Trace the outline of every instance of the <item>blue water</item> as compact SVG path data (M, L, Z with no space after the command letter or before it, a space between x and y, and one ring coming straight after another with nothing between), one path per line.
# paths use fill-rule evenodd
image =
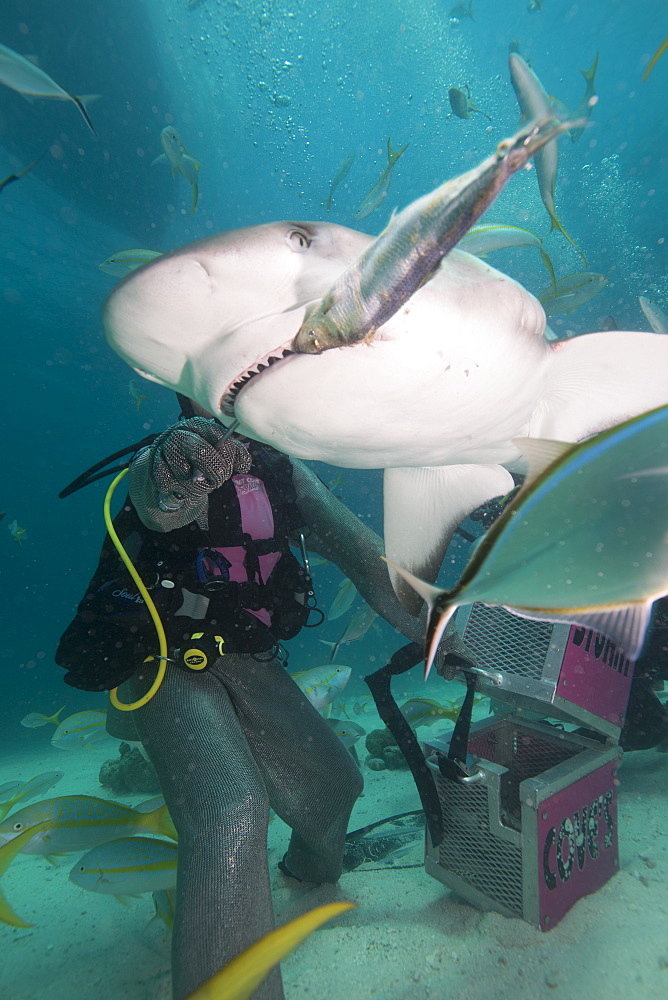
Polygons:
M585 89L581 72L600 51L593 125L577 143L562 140L556 202L563 224L589 257L589 267L611 278L603 292L562 323L579 332L594 330L611 314L620 328L647 329L636 298L645 293L666 308L666 189L660 174L666 167L665 91L668 56L642 84L642 71L664 35L665 5L659 0L632 6L612 1L569 4L548 0L533 14L523 0L503 4L474 0L475 20L448 18L452 3L378 2L330 4L202 1L188 11L186 2L66 2L58 4L5 0L0 9L0 40L21 53L38 55L41 66L72 93L101 95L90 107L96 139L70 102L27 100L7 87L0 87L0 176L6 176L49 150L32 173L0 193L2 256L0 303L5 421L1 512L27 530L21 549L5 529L0 532L4 611L10 624L0 651L3 676L12 689L0 717L12 739L30 738L15 727L27 704L48 707L61 699L60 676L52 661L54 645L82 590L102 535L100 486L60 501L57 490L96 460L175 418L171 394L147 382L139 411L129 394L130 371L106 346L100 333L100 305L114 283L96 265L116 250L139 247L163 251L220 230L281 218L325 219L353 226L354 211L384 166L386 141L410 146L396 166L387 201L359 227L378 233L392 211L478 161L517 126L518 110L507 72L508 44L515 40L551 95L576 108ZM487 217L547 233L548 225L533 173L523 172L509 184ZM198 211L190 218L191 187L152 160L160 153L159 132L171 122L201 166ZM349 472L341 496L379 528L379 474ZM538 254L527 250L498 252L491 261L537 292L547 283ZM476 113L464 121L449 114L448 88L464 85L493 122ZM545 241L559 275L580 269L576 251L556 232ZM327 216L323 204L337 165L353 151L357 157ZM325 577L323 604L333 597L338 580Z
M19 750L44 736L18 725L25 712L92 707L90 696L64 688L52 654L95 564L103 533L100 484L61 501L57 491L96 460L173 421L178 411L169 391L142 383L145 400L137 410L128 388L133 373L107 347L101 334L100 307L114 281L96 266L115 251L135 247L163 251L225 229L279 219L325 219L354 227L354 211L384 168L388 135L394 147L411 144L396 166L388 198L359 228L378 234L392 211L478 162L517 127L518 111L507 68L508 45L515 40L550 94L576 109L583 95L585 70L600 51L593 125L577 143L562 139L556 201L562 223L588 256L590 269L610 277L605 291L562 322L578 333L597 330L611 314L620 329L648 329L637 296L647 295L668 310L666 245L668 210L666 120L668 53L642 84L642 72L666 33L666 0L590 0L578 3L544 0L541 10L529 13L526 0L473 0L475 20L448 18L454 3L440 0L332 0L328 3L204 0L188 9L185 0L4 0L0 8L0 41L23 54L37 54L41 67L71 93L101 95L89 108L98 136L94 137L71 102L32 101L0 85L0 180L48 150L31 174L0 192L0 318L3 424L0 548L4 629L0 665L5 696L0 702L0 737ZM509 184L487 217L547 234L549 224L532 172L522 172ZM191 188L152 160L160 154L159 133L172 123L201 167L199 205L190 218ZM380 473L348 471L337 491L356 513L380 530ZM538 254L525 250L499 252L490 261L537 293L547 282ZM385 660L397 645L390 629L372 631L353 653L362 673ZM341 621L299 639L292 652L292 669L326 662L318 638L338 639ZM557 232L545 239L558 275L581 269L578 254ZM448 88L466 86L484 113L462 121L449 113ZM358 154L327 215L324 204L335 169L353 151ZM321 602L326 610L342 577L330 567L316 571ZM448 557L453 573L467 556L461 538ZM15 519L26 531L21 548L6 528ZM337 471L317 466L327 482Z

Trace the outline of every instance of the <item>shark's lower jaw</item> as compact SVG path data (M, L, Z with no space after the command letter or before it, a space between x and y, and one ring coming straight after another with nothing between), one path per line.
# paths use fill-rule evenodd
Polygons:
M221 396L220 405L221 414L234 419L236 398L241 390L254 378L270 367L295 353L289 348L278 348L273 352L267 354L247 370L241 373L234 381L230 383Z

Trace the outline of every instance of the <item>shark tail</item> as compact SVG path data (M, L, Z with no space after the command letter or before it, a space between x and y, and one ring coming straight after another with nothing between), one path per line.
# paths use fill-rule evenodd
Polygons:
M86 105L98 99L101 95L95 94L78 96L74 95L69 95L77 107L93 135L98 136L89 115Z

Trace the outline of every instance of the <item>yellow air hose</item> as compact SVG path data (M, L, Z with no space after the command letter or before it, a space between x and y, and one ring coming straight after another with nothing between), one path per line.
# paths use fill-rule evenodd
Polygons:
M103 510L105 523L110 537L119 555L136 585L148 609L157 633L159 645L159 665L156 677L148 691L139 699L132 703L123 703L119 701L116 687L109 692L110 701L114 707L122 711L131 711L139 708L148 703L158 690L165 674L168 656L167 641L163 625L155 605L150 595L118 536L113 524L110 511L111 500L118 483L128 472L127 468L121 471L113 480L108 489L105 497ZM148 656L147 661L154 658Z

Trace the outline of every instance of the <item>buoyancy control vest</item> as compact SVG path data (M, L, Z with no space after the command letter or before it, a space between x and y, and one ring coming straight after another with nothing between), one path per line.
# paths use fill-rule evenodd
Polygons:
M280 640L292 638L306 623L310 610L308 596L313 590L306 570L290 551L289 536L303 528L303 519L296 500L289 458L251 441L252 472L235 475L210 495L207 530L193 523L163 534L144 527L129 499L114 520L115 529L155 603L165 629L170 650L183 647L195 632L222 636L224 653L260 653L273 648ZM74 619L61 638L55 660L68 671L65 682L86 690L110 690L132 675L144 658L157 652L155 631L145 603L107 536L102 548L99 564Z

